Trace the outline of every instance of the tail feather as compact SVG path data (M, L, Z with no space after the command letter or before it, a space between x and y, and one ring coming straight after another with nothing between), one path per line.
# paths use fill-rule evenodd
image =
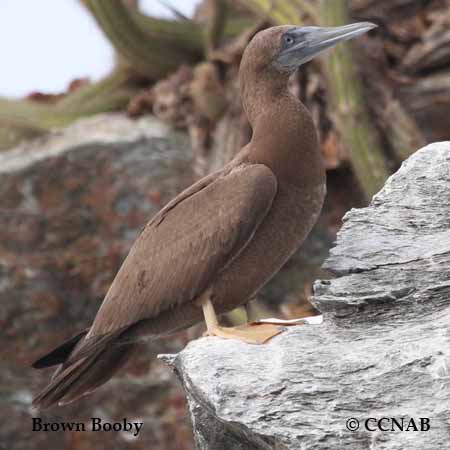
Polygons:
M119 331L103 336L98 339L91 338L77 348L71 353L57 370L51 382L33 401L33 407L44 409L57 404L62 405L74 401L91 392L110 379L113 375L128 359L132 355L138 344L126 339L126 332Z
M61 364L65 362L74 349L81 339L85 337L85 336L90 329L86 329L66 341L62 344L47 354L35 361L32 365L33 368L38 369L49 367Z

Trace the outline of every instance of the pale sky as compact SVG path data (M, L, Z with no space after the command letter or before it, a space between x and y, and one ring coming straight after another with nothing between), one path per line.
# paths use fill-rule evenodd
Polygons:
M0 0L0 96L17 97L25 95L31 91L60 92L65 90L69 82L75 78L88 76L94 81L111 71L113 59L113 50L94 21L77 0ZM157 0L141 0L141 9L148 14L170 17L170 12ZM173 5L176 9L190 16L198 0L165 0L165 3Z

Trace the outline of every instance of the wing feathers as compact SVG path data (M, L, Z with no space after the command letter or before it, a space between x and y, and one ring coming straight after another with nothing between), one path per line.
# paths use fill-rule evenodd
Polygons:
M194 299L210 285L214 278L249 242L270 208L277 189L276 178L268 167L258 164L240 166L225 174L215 174L202 180L169 203L145 228L135 243L117 275L97 315L89 335L108 333L141 320L157 316L162 311Z

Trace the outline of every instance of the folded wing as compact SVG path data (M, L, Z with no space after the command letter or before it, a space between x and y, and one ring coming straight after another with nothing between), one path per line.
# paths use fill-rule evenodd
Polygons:
M211 284L215 277L251 240L256 230L269 211L277 190L276 178L267 166L259 164L241 166L205 179L182 193L171 202L150 221L134 244L110 288L89 333L89 337L110 333L131 325L141 320L157 316L162 311L193 300Z

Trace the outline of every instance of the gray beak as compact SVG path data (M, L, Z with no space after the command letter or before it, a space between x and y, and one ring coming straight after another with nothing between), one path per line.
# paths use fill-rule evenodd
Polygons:
M283 47L276 60L276 64L286 69L293 69L311 60L317 55L341 42L351 39L363 34L378 26L369 22L361 22L338 27L332 27L328 28L322 27L300 27L291 29L283 35Z

